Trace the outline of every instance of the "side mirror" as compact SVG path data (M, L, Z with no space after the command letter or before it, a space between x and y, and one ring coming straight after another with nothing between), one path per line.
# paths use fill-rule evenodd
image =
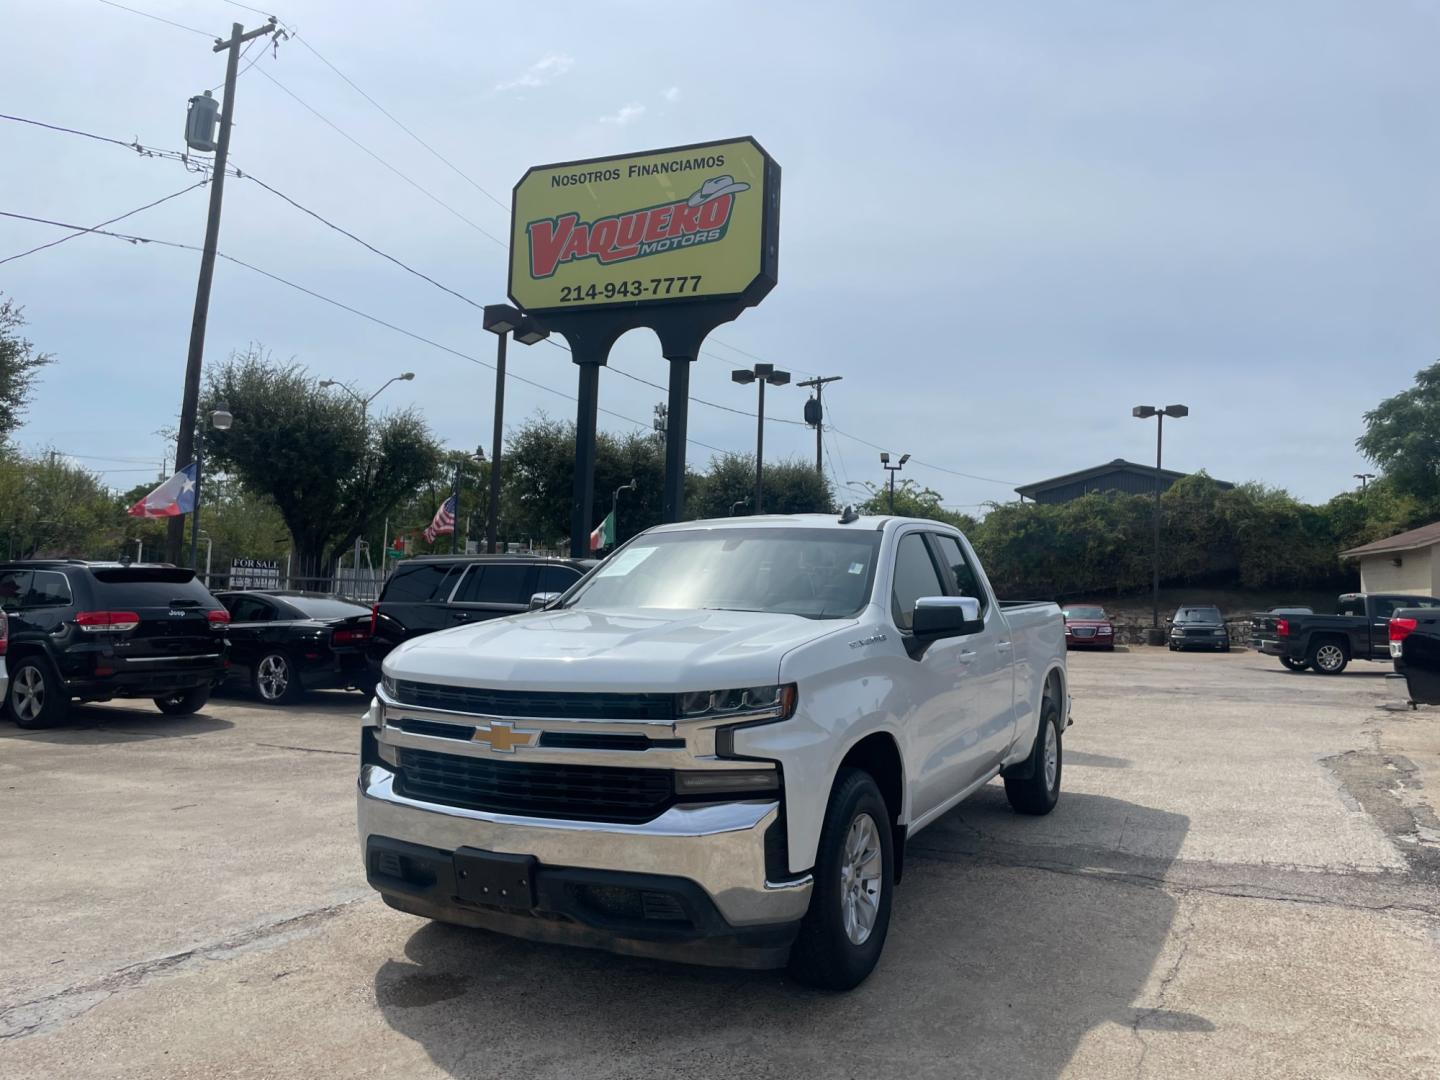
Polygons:
M971 597L943 597L924 597L917 601L911 630L917 639L928 640L978 633L984 629L979 600Z
M540 592L532 595L529 602L529 610L533 611L545 609L563 594L559 592Z

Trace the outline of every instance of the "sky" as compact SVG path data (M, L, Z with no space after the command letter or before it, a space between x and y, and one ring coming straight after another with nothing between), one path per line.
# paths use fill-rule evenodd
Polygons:
M876 447L913 455L903 474L972 513L1023 484L1121 458L1152 461L1156 426L1130 417L1134 404L1189 404L1190 417L1165 425L1165 466L1236 482L1260 481L1315 502L1356 486L1362 414L1436 359L1440 148L1437 2L1088 3L728 4L286 0L272 11L298 36L247 55L238 88L231 163L477 304L505 300L509 190L530 165L753 135L783 168L779 284L761 304L715 332L692 373L692 396L753 412L756 390L731 383L730 370L761 358L800 377L828 374L826 464L842 499L883 478ZM248 181L226 183L219 251L447 347L435 348L222 259L216 271L206 344L207 365L253 343L367 394L403 370L417 377L386 389L374 408L416 407L450 447L490 444L494 343L474 307L400 269ZM19 438L26 450L58 449L123 490L156 474L178 413L199 255L87 235L0 266L0 292L25 306L28 338L57 360L45 373ZM8 5L0 112L180 151L187 99L224 79L207 37L92 0L14 0ZM193 184L182 163L0 119L0 210L92 226ZM539 413L573 421L576 371L560 348L512 346L507 391L507 427ZM814 459L815 433L800 422L806 392L789 386L768 391L765 457ZM125 0L127 6L215 36L264 19L226 0ZM754 449L754 419L693 402L689 462ZM114 229L194 245L203 241L206 188L128 218ZM601 430L646 429L663 392L602 371ZM633 331L614 347L612 367L664 385L667 367L650 332ZM48 226L0 217L0 259L65 234Z

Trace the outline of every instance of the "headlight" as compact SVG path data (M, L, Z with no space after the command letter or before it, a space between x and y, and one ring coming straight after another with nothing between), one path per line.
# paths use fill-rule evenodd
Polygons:
M1227 632L1224 628L1213 630L1214 635L1221 636L1225 636Z
M1096 632L1100 635L1109 635L1113 633L1113 628L1106 626L1100 626Z
M793 713L797 697L796 684L786 684L711 691L696 691L678 695L677 707L680 719L693 719L709 717L743 716L747 719L785 719Z
M385 694L393 699L396 699L396 680L390 674L386 673L382 675L381 685Z

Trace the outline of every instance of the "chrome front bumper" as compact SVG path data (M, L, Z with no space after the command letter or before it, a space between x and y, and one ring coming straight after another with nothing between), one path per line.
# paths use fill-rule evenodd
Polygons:
M780 818L780 803L769 800L674 806L649 823L619 824L515 816L423 802L395 793L395 773L380 765L361 766L358 789L358 829L362 855L372 835L451 852L461 848L535 856L541 865L671 876L687 879L704 890L729 926L740 928L799 921L808 908L812 886L810 875L779 883L765 880L765 833Z

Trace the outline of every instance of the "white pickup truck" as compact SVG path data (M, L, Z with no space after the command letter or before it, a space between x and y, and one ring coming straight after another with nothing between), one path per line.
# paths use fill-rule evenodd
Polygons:
M883 947L906 840L999 774L1015 811L1042 816L1057 804L1069 703L1062 616L1053 603L998 603L968 541L954 528L930 521L854 515L760 517L664 525L636 537L561 596L538 595L533 612L414 638L390 653L363 731L357 820L368 880L390 906L419 916L537 939L734 966L783 966L813 985L848 990L869 975Z

